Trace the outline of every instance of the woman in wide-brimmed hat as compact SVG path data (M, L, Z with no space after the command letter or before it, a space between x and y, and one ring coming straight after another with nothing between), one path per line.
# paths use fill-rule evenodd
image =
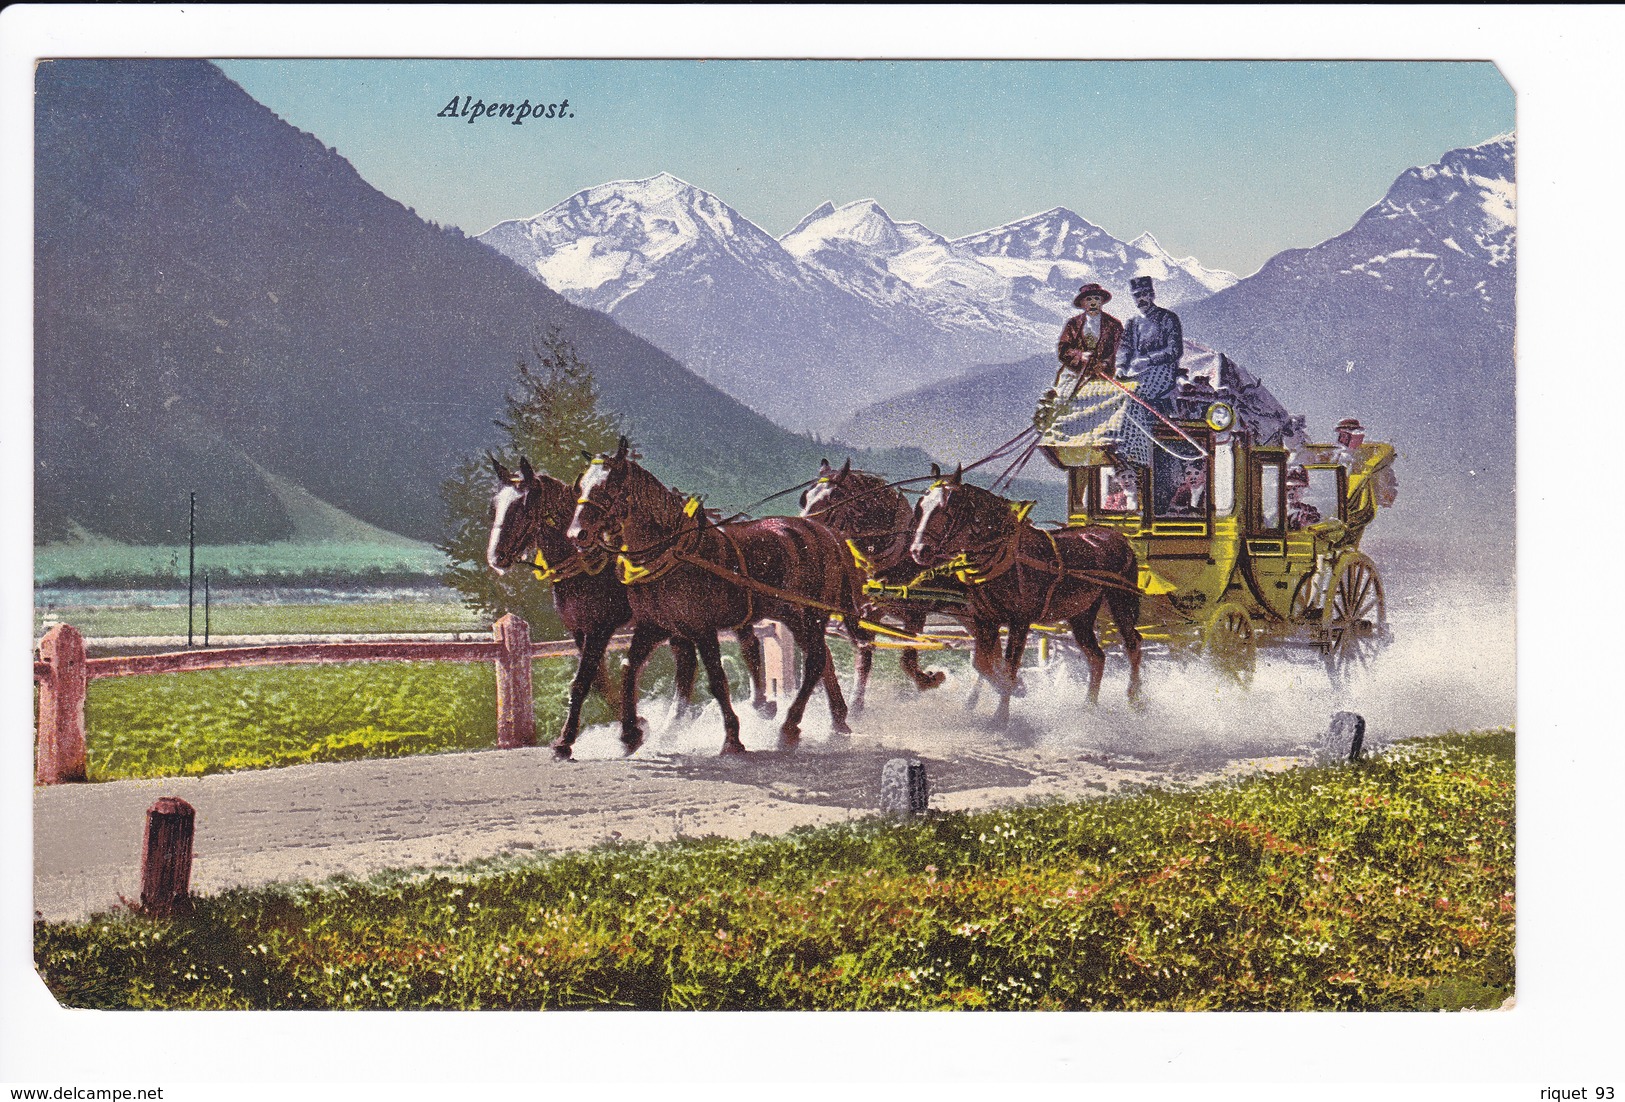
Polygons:
M1081 287L1073 301L1073 305L1085 311L1066 322L1058 343L1058 357L1061 365L1053 388L1057 396L1069 398L1085 380L1093 376L1112 376L1123 327L1120 321L1101 309L1113 296L1097 283L1089 283Z

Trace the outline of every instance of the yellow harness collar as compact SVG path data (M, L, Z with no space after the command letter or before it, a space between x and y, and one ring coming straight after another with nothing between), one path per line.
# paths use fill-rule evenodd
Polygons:
M607 557L599 561L595 568L584 555L578 555L567 562L564 567L557 568L550 566L542 552L538 549L533 557L534 577L539 581L551 584L581 575L595 576L603 571L608 565Z
M853 539L847 539L845 543L851 554L858 569L867 575L873 573L873 565L858 547Z

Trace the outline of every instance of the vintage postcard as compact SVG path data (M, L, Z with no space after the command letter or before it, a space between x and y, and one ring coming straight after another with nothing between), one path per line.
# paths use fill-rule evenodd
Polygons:
M908 60L343 58L226 52L39 57L32 70L32 958L50 1001L83 1009L348 1010L682 1010L1512 1012L1517 1004L1519 98L1494 60Z

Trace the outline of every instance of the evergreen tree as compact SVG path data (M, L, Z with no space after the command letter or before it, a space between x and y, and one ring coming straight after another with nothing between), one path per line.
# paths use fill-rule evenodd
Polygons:
M504 438L494 454L510 469L516 469L522 455L539 471L571 482L584 464L581 453L612 450L620 430L615 415L598 409L598 395L591 367L580 359L571 343L555 327L533 342L530 358L516 361L516 387L506 395L504 416L493 422ZM493 619L512 611L529 622L536 637L558 635L563 631L552 608L550 589L521 564L499 578L484 561L492 522L491 501L497 485L487 455L466 458L440 488L451 535L437 546L448 558L441 580L462 595L464 606Z

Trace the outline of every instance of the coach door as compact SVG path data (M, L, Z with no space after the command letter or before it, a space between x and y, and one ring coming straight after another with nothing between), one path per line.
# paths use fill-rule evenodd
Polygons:
M1144 587L1148 593L1163 595L1178 615L1196 620L1217 603L1234 560L1234 550L1218 547L1214 538L1215 526L1233 523L1234 493L1232 453L1218 456L1210 432L1189 428L1187 433L1195 443L1172 434L1158 438L1149 474Z
M1253 449L1249 462L1244 538L1246 557L1245 567L1251 577L1257 599L1281 618L1289 617L1294 588L1300 578L1312 568L1314 559L1313 537L1289 526L1288 519L1287 453L1278 447Z

